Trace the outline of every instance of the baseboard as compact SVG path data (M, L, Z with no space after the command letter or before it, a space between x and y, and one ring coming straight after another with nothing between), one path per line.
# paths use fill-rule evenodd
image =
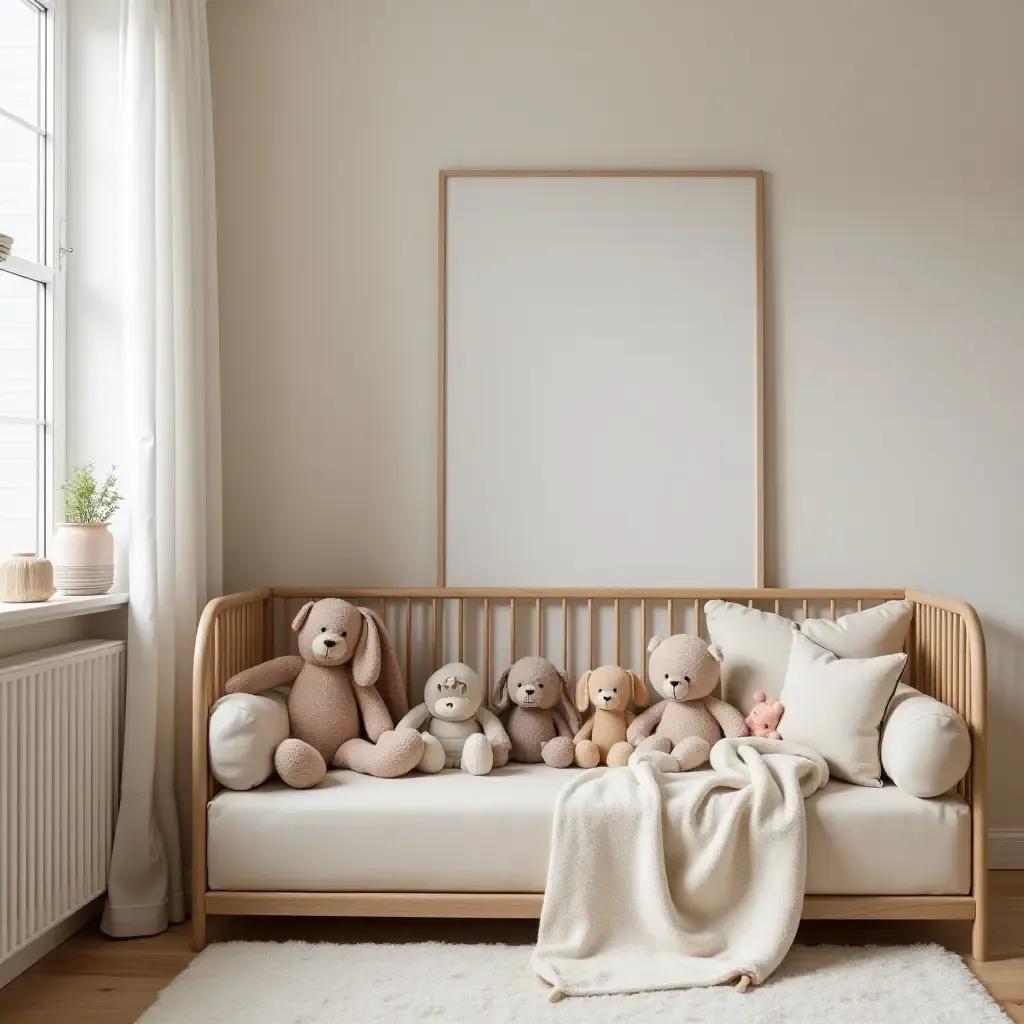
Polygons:
M989 869L1004 870L1024 869L1024 829L990 829L989 834L988 850L989 854Z
M39 936L0 965L0 989L3 987L90 922L101 915L105 894L93 900Z

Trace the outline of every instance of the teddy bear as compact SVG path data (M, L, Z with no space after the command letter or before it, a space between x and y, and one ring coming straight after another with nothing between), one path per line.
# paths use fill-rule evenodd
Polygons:
M723 654L720 648L691 635L677 634L663 640L654 636L648 644L650 684L664 699L633 720L626 737L639 751L655 751L672 756L681 772L696 768L708 761L711 748L722 736L735 737L748 735L747 726L740 712L711 694L719 684Z
M502 672L497 681L492 697L495 710L501 717L511 743L510 760L521 763L538 763L542 761L551 767L562 768L570 766L574 759L573 736L580 728L567 675L545 658L531 656L521 658Z
M466 664L460 662L445 664L429 677L424 688L424 702L407 713L395 729L408 728L417 732L425 728L428 735L438 740L445 754L443 764L435 766L430 760L429 749L419 765L421 771L439 770L443 767L461 768L474 775L486 775L495 767L501 767L507 762L511 748L511 742L501 723L490 711L483 707L484 685L478 674Z
M634 746L627 740L627 728L634 718L626 708L631 698L636 706L642 706L647 700L646 690L643 680L634 672L615 666L603 666L583 673L577 684L576 695L576 708L582 715L591 703L596 710L574 737L575 762L579 767L590 768L603 763L611 767L626 765Z
M300 789L315 786L324 778L328 765L385 778L401 776L416 767L424 758L424 739L417 730L393 727L393 716L405 715L408 705L402 676L385 624L375 612L332 597L302 605L291 626L298 635L299 654L279 657L240 672L226 681L225 692L257 694L285 684L292 686L288 698L289 737L276 746L273 762L279 777L289 786ZM360 736L360 721L367 739Z
M754 695L755 704L745 720L750 735L775 739L782 739L777 729L784 712L784 706L778 699L768 699L763 692L758 691Z

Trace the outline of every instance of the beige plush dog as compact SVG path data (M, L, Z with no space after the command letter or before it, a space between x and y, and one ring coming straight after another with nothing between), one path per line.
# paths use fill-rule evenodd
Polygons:
M634 746L627 740L627 728L634 716L626 710L631 697L637 706L645 705L647 698L645 686L642 679L634 672L615 666L604 666L585 673L577 683L576 706L582 714L592 702L595 712L574 737L576 765L585 768L591 768L603 763L611 767L626 765Z
M491 697L496 713L501 716L511 743L511 760L521 763L537 763L542 761L552 767L562 768L572 765L574 757L573 735L579 730L579 721L575 710L568 677L544 657L522 657L501 673Z
M279 686L291 684L288 702L290 737L279 744L274 755L274 766L284 783L297 789L315 786L324 778L328 764L380 777L397 777L416 767L424 753L424 739L413 729L394 730L393 719L407 712L407 697L400 670L386 629L378 614L335 598L305 603L291 625L297 634L300 654L280 657L246 670L226 681L227 693L258 693ZM360 738L360 718L368 740Z
M626 737L639 751L656 751L674 758L681 772L693 769L707 762L711 748L722 736L735 737L748 735L748 729L742 714L724 701L710 696L719 683L723 652L715 645L710 646L698 637L678 633L664 640L654 636L648 645L650 684L664 699L636 718L629 727ZM670 763L667 770L675 770Z

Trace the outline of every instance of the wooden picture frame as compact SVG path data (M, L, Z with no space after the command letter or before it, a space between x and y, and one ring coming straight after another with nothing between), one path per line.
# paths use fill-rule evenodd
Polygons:
M764 532L764 308L765 296L764 273L764 172L759 170L734 170L634 169L582 170L528 169L502 170L448 169L439 172L438 213L438 240L437 483L436 586L445 586L447 582L448 422L448 239L449 185L453 180L467 178L747 178L754 187L754 250L751 271L754 276L755 324L753 333L755 389L754 430L755 506L754 515L754 562L752 578L754 587L763 587L765 572Z

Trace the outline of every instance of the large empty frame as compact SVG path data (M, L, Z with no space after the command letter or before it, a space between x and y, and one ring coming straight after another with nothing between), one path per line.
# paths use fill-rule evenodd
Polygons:
M440 180L438 583L459 586L679 586L755 586L763 584L762 417L763 185L761 172L448 172Z

